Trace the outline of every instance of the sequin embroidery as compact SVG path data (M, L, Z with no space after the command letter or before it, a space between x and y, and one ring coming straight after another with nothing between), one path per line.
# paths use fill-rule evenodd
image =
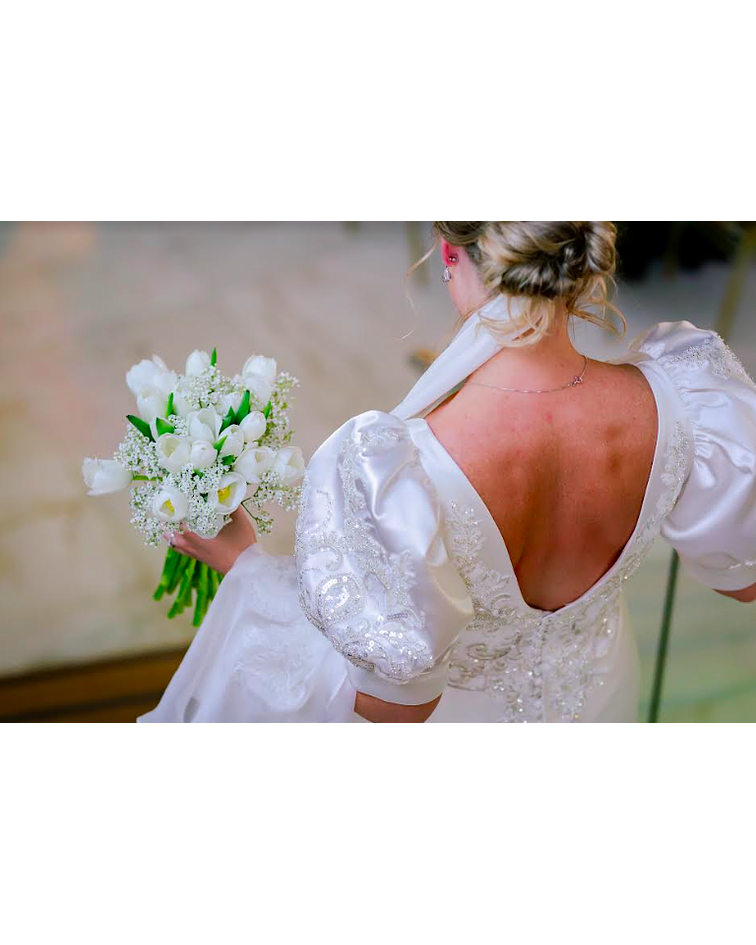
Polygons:
M738 357L717 333L713 332L698 344L693 344L676 354L662 354L657 360L662 364L673 364L678 363L694 367L708 366L712 373L723 378L736 378L754 384Z
M478 559L484 537L474 511L452 502L446 516L450 552L468 588L475 610L474 619L463 633L452 654L450 664L450 686L463 689L484 691L501 703L500 721L542 722L546 713L563 721L578 721L588 695L601 682L595 666L609 651L620 622L620 590L641 563L658 534L663 520L674 506L687 474L692 445L685 424L677 422L669 439L661 478L663 489L652 512L624 550L621 567L583 598L551 614L523 607L518 594L512 599L515 577L484 567Z
M737 356L716 332L710 332L705 339L698 344L691 345L676 354L662 354L658 359L661 364L681 364L687 367L708 367L714 375L727 379L734 378L745 383L756 390L756 384ZM748 559L740 560L730 558L732 562L726 565L718 563L716 567L723 570L731 570L754 566L756 561ZM685 388L676 372L671 372L670 376L681 397L685 398Z
M295 549L301 606L311 623L319 629L342 655L356 665L394 682L405 683L433 666L432 650L420 633L424 628L425 616L412 602L414 575L410 551L391 555L376 539L364 514L366 502L360 487L360 455L388 448L404 440L411 444L411 463L419 465L417 450L403 431L385 428L376 431L365 431L357 438L347 438L337 463L344 498L342 528L335 528L333 498L323 489L312 490L309 477L305 477L296 528ZM325 514L315 516L313 506L321 502Z

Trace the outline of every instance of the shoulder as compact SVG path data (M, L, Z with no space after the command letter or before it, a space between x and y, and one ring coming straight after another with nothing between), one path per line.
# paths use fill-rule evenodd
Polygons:
M677 398L662 397L662 403L672 408L675 402L681 404L693 435L697 454L707 455L723 437L753 447L756 433L756 385L735 354L716 331L699 329L688 321L660 323L642 334L632 345L628 360L646 372L649 365L663 376L668 387L676 392Z
M630 348L630 360L635 360L634 355L641 355L656 361L675 379L687 373L697 374L702 371L725 380L733 378L750 382L750 378L739 360L717 332L698 328L688 321L662 322L654 326L635 339Z
M324 463L330 463L343 454L348 453L354 458L356 454L365 455L386 450L392 446L402 445L411 449L411 441L406 422L391 414L378 410L370 410L351 417L328 437L313 454L308 469L312 470Z

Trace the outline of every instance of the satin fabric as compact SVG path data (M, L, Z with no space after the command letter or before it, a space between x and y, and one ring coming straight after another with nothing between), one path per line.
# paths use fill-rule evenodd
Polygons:
M678 502L663 524L660 533L678 550L684 568L699 583L721 590L739 590L756 583L756 387L735 356L721 343L707 356L713 333L701 331L688 322L661 324L650 330L634 345L634 350L661 363L685 409L690 426L694 447L690 475Z
M200 628L155 710L140 717L138 722L299 722L310 721L331 722L354 721L355 689L348 680L347 663L311 625L298 605L296 571L292 556L271 556L257 543L244 551L224 578Z
M472 599L452 551L449 524L457 508L471 509L480 528L474 565L479 573L509 574L508 620L526 623L540 616L522 600L506 546L480 497L420 416L500 346L481 328L476 341L459 333L446 360L389 415L375 410L351 419L323 443L308 465L308 485L298 523L297 559L267 555L258 545L244 552L229 572L193 643L157 708L139 721L358 721L352 710L357 688L393 703L418 704L443 693L430 722L500 720L500 707L488 692L448 687L449 659L468 636ZM716 335L681 322L660 324L636 341L624 361L636 364L648 381L657 403L659 426L654 460L636 531L613 568L579 600L563 610L582 633L590 632L594 602L632 573L658 531L679 550L684 567L709 587L733 591L756 583L756 387ZM589 667L593 682L581 702L578 721L635 721L639 680L637 650L622 597L616 631ZM564 720L550 694L563 682L547 670L560 664L560 638L546 639L542 721ZM411 647L386 634L405 632ZM328 587L329 575L342 582Z
M449 652L474 614L471 599L444 542L442 512L438 486L431 481L406 422L380 411L369 411L349 420L320 447L310 462L297 525L297 563L303 604L314 622L349 660L348 676L356 689L383 700L418 705L431 701L445 691ZM412 654L404 658L401 640L412 639ZM333 573L338 573L340 582L334 590Z
M426 415L473 372L488 360L503 347L511 333L510 328L513 319L522 311L523 301L513 297L499 296L471 315L462 325L451 342L421 376L403 400L390 412L405 421L413 417Z

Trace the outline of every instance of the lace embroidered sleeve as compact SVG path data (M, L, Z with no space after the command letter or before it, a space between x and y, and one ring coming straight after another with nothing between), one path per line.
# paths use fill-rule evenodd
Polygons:
M662 525L661 533L680 553L682 563L691 576L705 585L718 590L739 590L756 583L756 386L734 354L715 332L698 329L688 322L661 323L650 330L637 345L638 349L655 358L669 376L685 407L693 436L693 459L690 471L677 503Z
M441 508L433 486L423 468L405 423L391 415L372 410L350 420L321 445L308 466L297 524L296 556L301 606L309 619L350 663L349 674L356 689L386 701L410 705L428 702L440 695L446 684L450 651L473 614L467 588L450 557L444 540Z

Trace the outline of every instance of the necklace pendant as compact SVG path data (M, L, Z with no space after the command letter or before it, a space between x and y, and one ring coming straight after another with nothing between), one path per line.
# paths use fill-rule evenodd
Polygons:
M584 379L580 376L575 376L573 380L569 386L576 386L582 384L583 380Z

